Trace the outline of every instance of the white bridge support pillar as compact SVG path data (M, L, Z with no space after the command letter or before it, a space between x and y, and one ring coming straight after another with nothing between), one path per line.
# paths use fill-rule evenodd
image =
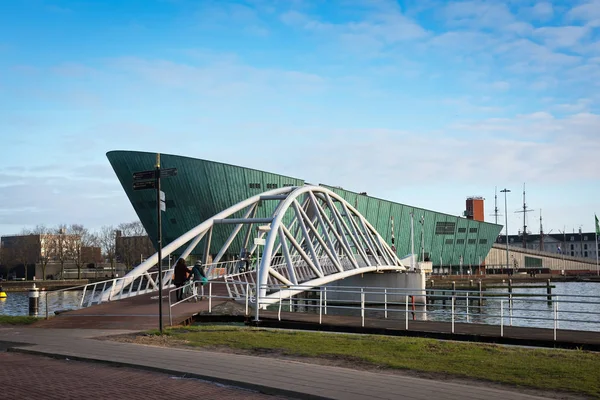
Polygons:
M332 282L326 286L334 290L328 292L328 301L343 301L360 302L360 291L353 290L353 293L342 293L335 291L335 289L343 290L344 288L353 287L373 288L373 292L381 292L381 294L371 293L366 294L366 301L370 303L378 303L383 304L385 300L384 288L390 289L387 294L387 302L404 303L407 294L415 296L415 303L421 304L425 304L426 300L425 292L426 284L426 273L420 270L416 270L413 272L408 272L400 273L396 272L378 273L371 273L353 276L337 281Z

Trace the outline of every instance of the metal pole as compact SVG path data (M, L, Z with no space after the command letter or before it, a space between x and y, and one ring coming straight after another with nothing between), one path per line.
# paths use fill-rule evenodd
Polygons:
M506 188L500 191L505 194L505 220L506 240L506 262L507 272L508 274L509 264L509 243L508 232L507 201L507 193L511 191Z
M255 321L258 322L259 320L260 288L260 283L259 285L260 279L259 269L260 263L260 245L257 245L257 255L256 276L256 304Z
M250 287L249 283L246 283L246 288L245 305L245 313L246 317L248 315L249 307L249 293Z
M411 220L411 265L411 269L414 270L415 269L414 258L414 212L410 212Z
M503 308L504 300L501 300L500 303L501 307L500 308L500 316L501 322L500 320L501 328L501 337L503 337L504 330L503 321Z
M405 329L408 330L408 295L406 295L405 298Z
M455 297L453 294L451 301L451 319L451 333L454 333L455 331Z
M324 290L324 314L327 315L327 288L325 285Z
M364 307L365 309L365 299L364 290L365 289L361 288L361 323L363 328L364 326L364 322L365 312Z
M155 172L156 186L157 217L157 233L158 255L158 268L159 300L159 328L161 335L163 332L163 312L162 291L163 287L162 266L162 225L161 204L160 194L161 190L160 181L160 153L157 153L156 160L156 168Z
M388 316L387 303L387 289L388 288L384 289L384 313L385 313L384 317L386 320Z

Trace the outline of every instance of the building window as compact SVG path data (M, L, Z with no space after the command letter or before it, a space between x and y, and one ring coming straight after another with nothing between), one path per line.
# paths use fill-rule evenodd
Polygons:
M572 250L571 252L571 256L574 256L574 252Z
M465 240L463 239L457 239L456 242L456 244L464 244L465 242Z
M469 228L469 233L477 233L478 229L476 228Z
M267 189L274 189L278 187L278 185L274 183L267 183Z
M453 239L446 239L445 243L446 245L450 245L453 244Z
M570 241L574 241L574 236L571 236L570 239Z
M588 241L588 236L584 236L584 241Z
M436 227L435 234L438 235L453 235L455 232L455 222L438 222L436 223Z
M588 244L586 244L588 243L584 244L584 250L587 250L588 248Z
M282 186L284 187L290 187L294 186L294 185L290 183L287 183Z
M259 189L261 188L261 184L259 183L250 183L249 186L251 188Z
M574 244L571 244L570 247L571 250L574 250Z
M510 243L514 243L514 238L510 238Z
M466 228L458 228L458 233L466 233Z
M586 250L584 253L584 257L588 258L586 257L588 257L588 253Z
M468 244L476 244L476 239L468 239Z
M487 244L487 239L480 239L479 242L479 244Z

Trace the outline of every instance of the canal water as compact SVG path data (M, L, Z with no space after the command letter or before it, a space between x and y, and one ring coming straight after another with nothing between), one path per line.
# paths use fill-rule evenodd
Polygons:
M510 309L507 300L501 303L500 299L490 298L484 301L484 307L479 307L477 303L470 303L468 310L464 299L458 300L455 309L455 321L500 325L501 305L502 303L503 321L505 325L521 326L547 328L554 328L554 304L546 302L546 288L527 288L514 285L513 294L536 294L540 297L515 297ZM563 329L600 331L600 283L582 282L555 282L552 292L558 302L558 328ZM51 316L57 311L79 308L82 291L61 291L59 292L48 292L48 309ZM443 321L451 321L452 317L450 301L444 305L439 301L426 307L415 306L414 318L418 320ZM9 292L7 299L0 299L0 315L28 315L28 292ZM350 315L360 317L360 307L355 305L353 309L340 309L329 305L326 313L332 315ZM405 305L388 307L388 318L405 320ZM365 318L384 318L384 311L381 307L369 306L365 313ZM44 316L46 307L46 292L40 292L39 316ZM488 289L488 293L508 294L507 289ZM313 308L308 311L318 313L318 309ZM411 307L409 319L413 318Z
M48 292L48 310L50 315L54 315L54 311L59 311L79 308L82 292L80 291L62 291L58 292ZM28 315L28 307L29 305L28 292L7 292L7 298L0 299L0 315L9 315L16 316ZM45 316L46 308L46 292L41 290L39 300L39 309L38 316Z

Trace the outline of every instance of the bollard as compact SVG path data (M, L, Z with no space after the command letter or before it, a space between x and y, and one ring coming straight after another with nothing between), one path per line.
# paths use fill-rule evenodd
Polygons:
M39 310L39 290L34 283L33 286L29 291L28 295L29 299L29 315L37 315Z
M550 279L547 279L547 301L550 306L552 303L552 299L551 288Z
M477 304L481 307L482 305L482 281L480 280L478 281L479 299L479 304ZM481 308L479 309L481 310Z

